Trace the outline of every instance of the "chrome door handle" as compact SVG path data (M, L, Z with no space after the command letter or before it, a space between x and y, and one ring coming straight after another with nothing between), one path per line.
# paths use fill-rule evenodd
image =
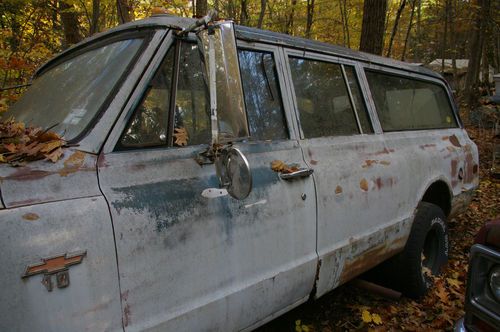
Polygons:
M285 180L289 180L299 178L307 177L311 175L314 171L313 169L306 168L302 168L298 170L290 173L280 173L279 175L281 179Z

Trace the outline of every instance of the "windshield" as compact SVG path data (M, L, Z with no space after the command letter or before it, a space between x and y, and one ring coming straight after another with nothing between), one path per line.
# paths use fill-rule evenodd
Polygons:
M71 141L81 134L96 115L116 84L136 55L143 42L142 38L117 41L98 48L94 48L76 56L53 67L34 80L32 85L18 102L13 106L9 112L16 120L31 126L37 126L54 131L63 136L67 141Z

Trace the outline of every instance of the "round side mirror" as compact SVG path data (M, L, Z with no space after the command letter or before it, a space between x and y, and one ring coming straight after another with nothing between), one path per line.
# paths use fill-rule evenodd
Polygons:
M249 164L246 158L238 148L230 147L221 151L221 156L217 159L216 164L217 175L218 175L221 187L226 188L229 194L234 198L240 200L246 198L252 190L252 178Z

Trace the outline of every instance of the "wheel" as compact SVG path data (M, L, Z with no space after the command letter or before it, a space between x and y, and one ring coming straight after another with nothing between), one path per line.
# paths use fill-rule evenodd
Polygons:
M404 277L400 284L400 290L406 295L413 298L418 298L424 295L432 285L432 279L429 274L439 275L442 269L447 262L449 250L448 239L448 230L446 222L446 218L441 208L433 204L425 202L421 202L417 208L416 214L408 240L404 250L398 258L398 266Z
M424 295L432 285L432 277L429 275L439 275L442 269L447 262L449 249L448 244L448 231L446 222L446 218L441 208L433 204L425 202L421 202L418 206L410 234L405 247L403 251L399 254L378 266L370 272L366 274L367 279L393 289L400 291L405 295L412 298L418 298Z

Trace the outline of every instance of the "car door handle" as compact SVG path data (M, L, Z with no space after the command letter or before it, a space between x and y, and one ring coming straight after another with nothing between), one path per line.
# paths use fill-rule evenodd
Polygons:
M279 175L281 179L285 180L289 180L299 178L307 177L311 175L314 171L313 169L307 168L302 168L298 170L290 173L280 173Z

